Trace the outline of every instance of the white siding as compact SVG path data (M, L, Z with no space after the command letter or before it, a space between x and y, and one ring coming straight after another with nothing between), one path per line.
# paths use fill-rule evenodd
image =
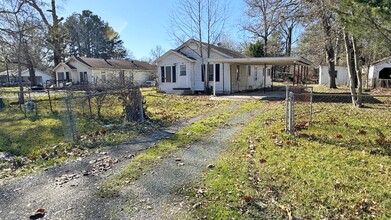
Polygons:
M337 66L335 68L336 72L337 70L336 85L348 85L349 83L349 76L348 72L347 67ZM328 66L320 66L319 69L319 84L328 85L329 85L330 81L329 72L328 74L329 68Z
M196 59L194 66L194 74L192 79L191 79L193 84L192 88L196 91L204 91L204 82L202 82L202 75L201 66L204 62L205 66L208 62L207 53L207 48L203 46L203 52L204 60L202 61L196 44L193 43L188 46L181 49L181 52L187 56ZM223 87L226 92L230 91L230 72L229 65L224 65L220 63L220 81L216 83L216 93L223 93ZM212 50L210 54L210 58L230 58ZM209 87L213 87L214 84L212 80L209 83Z
M194 63L193 63L186 59L173 54L169 54L164 60L158 63L158 68L157 72L158 72L157 76L158 80L158 87L160 91L164 91L170 93L179 93L183 91L175 90L174 89L184 88L188 88L192 91L194 91L194 85L192 85L192 77L194 74ZM162 82L162 78L161 67L165 67L167 66L175 66L176 70L176 82ZM186 65L186 75L184 76L180 76L180 65Z
M52 77L51 76L49 73L46 73L40 70L36 69L35 72L35 76L41 80L36 82L39 84L46 85L46 82L51 80ZM29 70L24 70L21 74L21 76L27 80L30 76Z
M81 61L75 61L73 60L68 63L77 69L77 71L72 73L72 82L77 84L80 83L80 72L87 72L87 78L89 83L93 82L92 73L92 69L86 65L80 62Z
M379 72L385 68L391 68L391 58L381 62L380 62L370 66L369 71L369 82L370 86L374 87L375 86L375 81L379 79Z
M133 81L135 85L140 86L144 84L147 81L152 79L154 75L152 72L148 71L134 71L127 69L122 69L124 70L118 69L114 69L116 70L110 69L96 69L92 70L92 83L94 84L98 84L103 82L103 77L101 76L105 75L107 81L110 81L110 79L117 78L120 76L120 72L123 71L126 78Z

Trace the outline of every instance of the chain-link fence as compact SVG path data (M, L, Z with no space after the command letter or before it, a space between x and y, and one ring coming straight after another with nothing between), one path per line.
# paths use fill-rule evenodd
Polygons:
M143 121L144 119L142 95L138 87L129 87L120 89L101 91L92 90L84 91L61 90L33 91L29 90L21 92L6 90L0 90L0 101L1 105L0 110L4 117L11 117L15 120L24 119L36 120L42 118L52 118L60 120L64 131L64 135L67 140L77 140L79 134L87 132L93 123L104 124L115 124L120 123L124 120L133 121Z
M315 121L317 121L321 118L327 117L332 121L340 120L335 117L341 117L341 115L345 115L347 117L355 117L350 115L349 115L353 108L352 99L353 96L349 93L330 93L314 92L313 87L287 86L286 89L286 131L294 135L295 130L299 130L304 128L308 128ZM391 112L391 95L375 94L367 94L365 93L361 95L362 101L362 108L369 109L380 112ZM334 111L345 111L341 114L334 114Z

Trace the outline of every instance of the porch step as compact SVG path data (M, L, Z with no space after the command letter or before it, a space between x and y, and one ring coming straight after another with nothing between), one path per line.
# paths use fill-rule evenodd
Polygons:
M193 91L192 93L191 88L173 88L174 91L178 91L179 94L190 95L188 94L193 94Z

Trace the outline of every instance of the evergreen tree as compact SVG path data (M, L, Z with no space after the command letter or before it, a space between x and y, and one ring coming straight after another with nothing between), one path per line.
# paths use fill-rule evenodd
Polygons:
M81 14L75 13L66 19L65 26L68 31L69 39L68 51L70 55L77 56L83 56L110 59L112 58L117 59L121 59L127 57L127 52L123 45L123 41L120 39L119 35L108 23L103 21L98 15L94 15L90 10L84 10Z

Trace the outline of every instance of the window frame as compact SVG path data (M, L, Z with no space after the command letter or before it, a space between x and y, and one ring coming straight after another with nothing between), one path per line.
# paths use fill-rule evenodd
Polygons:
M208 63L207 74L208 72L207 76L209 80L207 81L212 82L214 81L213 75L214 76L215 74L216 82L220 82L220 63L215 63L217 64L211 63L209 65ZM206 65L204 64L202 64L201 67L201 81L204 82L204 74L206 69ZM209 71L212 70L212 72Z
M176 65L162 65L161 67L160 65L161 77L161 83L175 83L177 82L176 69Z
M181 64L180 66L179 64L179 76L186 76L187 74L187 66L185 64ZM184 70L182 69L184 66Z
M57 81L61 81L65 80L64 75L65 77L65 72L57 72ZM60 80L60 75L62 75L61 79Z

